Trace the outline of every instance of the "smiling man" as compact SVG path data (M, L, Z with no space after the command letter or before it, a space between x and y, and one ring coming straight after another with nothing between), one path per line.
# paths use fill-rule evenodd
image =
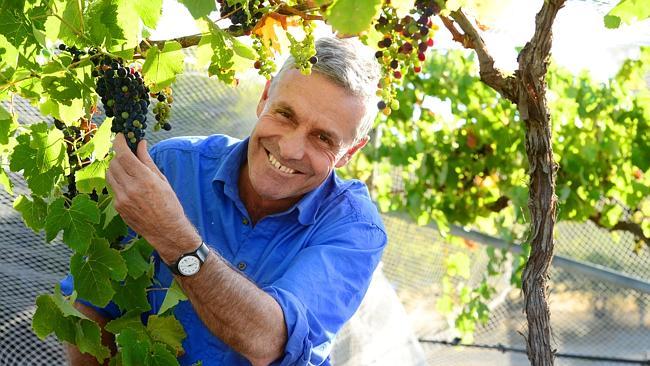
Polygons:
M368 140L367 134L376 114L374 95L378 77L378 67L372 58L359 51L360 43L325 37L316 43L318 60L309 76L301 75L290 58L275 78L266 84L257 108L258 121L250 137L242 141L221 135L197 138L175 138L156 144L148 154L145 143L139 144L136 156L131 153L122 135L118 135L114 144L115 155L106 178L114 192L114 206L128 225L147 240L156 250L156 278L161 288L169 287L173 277L181 284L189 300L176 305L175 315L184 326L187 336L183 343L185 353L178 359L183 366L201 361L205 365L328 365L332 341L338 331L357 309L366 291L387 240L380 217L363 184L357 180L343 181L333 171L345 165ZM103 324L120 314L117 308L97 309L80 302L78 308ZM164 291L148 291L153 314L158 311L165 295ZM86 356L70 348L71 364L87 364ZM106 344L113 341L104 333Z

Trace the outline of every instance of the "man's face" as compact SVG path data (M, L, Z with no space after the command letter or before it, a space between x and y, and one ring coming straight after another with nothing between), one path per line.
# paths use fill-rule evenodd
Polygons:
M257 108L258 122L251 136L248 148L248 171L252 188L264 200L294 200L319 186L328 176L334 168L345 165L352 154L367 143L367 139L354 143L357 131L365 112L365 106L361 98L353 96L323 76L315 73L305 77L298 70L291 69L282 73L272 86L267 85Z

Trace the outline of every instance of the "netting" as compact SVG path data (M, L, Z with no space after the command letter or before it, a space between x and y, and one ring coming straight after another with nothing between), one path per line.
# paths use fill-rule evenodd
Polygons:
M440 237L434 228L418 226L401 216L383 215L390 241L383 258L383 274L377 274L362 308L337 338L333 360L338 365L528 365L525 354L485 349L473 349L423 342L413 345L415 339L450 340L455 336L448 319L436 310L436 301L440 297L445 258L461 251L471 257L471 275L468 282L476 284L483 276L488 259L484 246L458 246ZM575 271L569 264L551 269L549 290L554 345L560 353L565 353L647 360L650 356L650 294L606 282L600 277ZM51 336L44 342L37 339L30 327L36 295L48 292L67 271L70 251L57 240L46 245L43 237L26 228L12 206L13 198L0 189L0 273L4 279L0 286L0 365L53 365L65 363L63 349ZM202 135L220 132L242 138L250 132L255 121L254 113L261 85L255 82L244 83L234 90L197 74L185 73L175 85L171 132L152 134L153 141L177 135ZM563 256L617 271L650 283L650 255L646 249L637 255L632 252L634 241L630 235L609 233L590 224L560 223L556 231L556 253ZM488 324L477 327L475 343L524 349L526 325L520 291L510 286L508 272L496 280L497 294L490 304L491 314ZM16 99L13 106L24 124L43 120L24 100ZM616 362L558 358L556 365L616 365ZM356 324L392 327L392 333L379 336L376 329L367 328L363 337L349 329ZM25 191L17 176L12 175L17 195ZM373 301L383 301L386 306L375 306Z

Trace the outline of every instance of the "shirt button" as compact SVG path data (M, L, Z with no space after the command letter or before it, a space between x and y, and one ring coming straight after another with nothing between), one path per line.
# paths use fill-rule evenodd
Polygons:
M249 222L247 218L245 217L243 217L242 220L242 224L244 225L248 225Z
M239 262L237 266L239 270L243 271L245 270L247 266L245 262Z

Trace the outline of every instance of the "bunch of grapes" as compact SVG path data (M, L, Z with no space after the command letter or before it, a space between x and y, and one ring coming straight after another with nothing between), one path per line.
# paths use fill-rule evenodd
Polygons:
M230 4L228 0L217 0L220 5L220 15L222 18L227 17L231 20L232 24L229 29L232 33L238 33L249 34L251 30L264 15L263 9L265 4L263 0L248 0L247 2Z
M302 41L296 40L291 34L287 32L286 35L290 42L290 52L295 61L295 65L304 75L308 75L311 71L311 66L317 63L318 59L316 55L316 52L313 33L314 25L309 21L303 19L301 23L305 35Z
M158 131L161 129L168 131L171 130L171 124L168 122L170 114L171 108L171 104L173 101L172 90L169 86L163 90L157 93L152 93L150 97L156 98L157 102L153 109L154 116L157 122L154 126L154 131Z
M93 72L93 76L97 77L96 91L100 97L107 117L113 117L111 131L117 133L122 132L125 136L130 149L135 152L138 143L145 135L147 114L149 103L149 89L145 84L140 74L133 67L125 67L120 60L105 56L100 59L94 60L96 66Z
M79 126L73 125L67 125L63 122L55 118L54 123L55 127L63 132L64 140L66 145L68 160L71 170L70 174L67 176L68 182L64 195L71 200L78 194L75 178L75 172L92 163L90 158L81 159L75 152L79 149L92 138L97 130L97 125L85 118L81 118L79 122ZM97 195L95 191L90 197L94 199ZM68 205L70 201L66 201Z
M415 6L408 15L401 18L397 16L395 9L389 6L385 6L375 25L376 29L385 35L377 44L379 50L374 54L382 66L383 74L387 76L379 82L377 95L382 98L377 107L386 115L399 108L395 90L405 73L410 69L416 73L422 72L421 66L426 58L425 53L429 47L433 46L432 32L437 28L432 22L431 17L439 13L440 9L435 1L415 0Z

